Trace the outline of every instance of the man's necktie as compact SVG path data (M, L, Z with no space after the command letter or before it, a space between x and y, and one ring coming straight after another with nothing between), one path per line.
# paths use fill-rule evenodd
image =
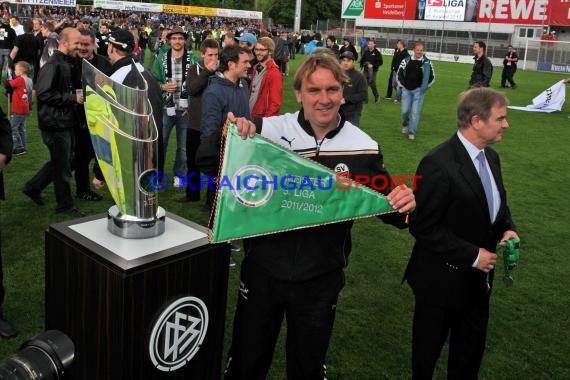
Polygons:
M494 202L493 197L492 185L489 171L487 170L486 159L484 151L481 151L476 157L479 162L479 174L485 193L491 221L494 219L493 206Z

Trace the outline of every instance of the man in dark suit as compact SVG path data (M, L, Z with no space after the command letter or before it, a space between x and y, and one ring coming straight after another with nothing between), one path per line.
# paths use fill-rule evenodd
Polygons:
M4 188L3 175L2 171L4 167L10 160L12 156L12 149L13 145L11 127L9 122L3 110L0 107L0 200L4 200ZM17 331L13 328L9 322L4 319L2 307L5 294L5 289L3 283L3 273L1 249L1 238L0 240L0 337L5 338L13 338L17 336Z
M419 164L417 174L421 176L415 194L417 203L416 212L410 224L410 230L416 241L404 278L410 284L415 296L415 308L413 324L412 355L413 379L431 379L436 362L448 335L450 335L448 366L448 379L476 379L484 352L489 312L489 302L497 256L494 252L498 243L502 245L511 237L518 238L507 204L506 193L503 185L498 154L488 146L502 139L502 132L509 127L506 117L508 101L503 94L488 88L476 88L467 91L460 99L457 112L458 130L456 134L426 155Z

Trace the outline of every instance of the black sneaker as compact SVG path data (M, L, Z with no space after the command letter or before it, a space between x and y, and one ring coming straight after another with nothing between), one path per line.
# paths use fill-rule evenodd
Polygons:
M30 198L34 203L40 206L42 206L45 204L42 198L40 193L33 190L25 189L25 188L22 190L23 194L24 194Z
M70 209L59 211L56 212L60 213L65 214L73 218L79 218L85 216L84 214L80 212L77 208L70 208Z
M19 149L14 149L12 153L15 156L23 155L27 153L27 151L25 149L21 148Z
M104 197L96 193L91 190L87 190L85 191L77 194L77 195L80 199L88 201L101 201L103 198Z

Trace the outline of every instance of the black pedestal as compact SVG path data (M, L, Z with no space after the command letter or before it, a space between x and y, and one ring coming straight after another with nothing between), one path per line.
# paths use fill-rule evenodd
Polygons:
M211 245L207 243L206 229L172 214L167 214L166 233L156 238L136 240L118 238L106 230L106 214L52 225L46 233L45 303L46 309L46 329L57 329L66 333L75 343L75 357L68 379L78 380L193 379L203 380L220 378L230 249L229 244Z

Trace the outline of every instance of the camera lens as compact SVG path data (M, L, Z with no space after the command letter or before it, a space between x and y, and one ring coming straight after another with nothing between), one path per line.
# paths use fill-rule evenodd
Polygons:
M73 360L74 356L74 347L73 343L68 336L58 330L50 330L44 332L24 343L18 353L0 363L0 379L4 380L33 380L37 379L48 380L53 380L60 379Z

